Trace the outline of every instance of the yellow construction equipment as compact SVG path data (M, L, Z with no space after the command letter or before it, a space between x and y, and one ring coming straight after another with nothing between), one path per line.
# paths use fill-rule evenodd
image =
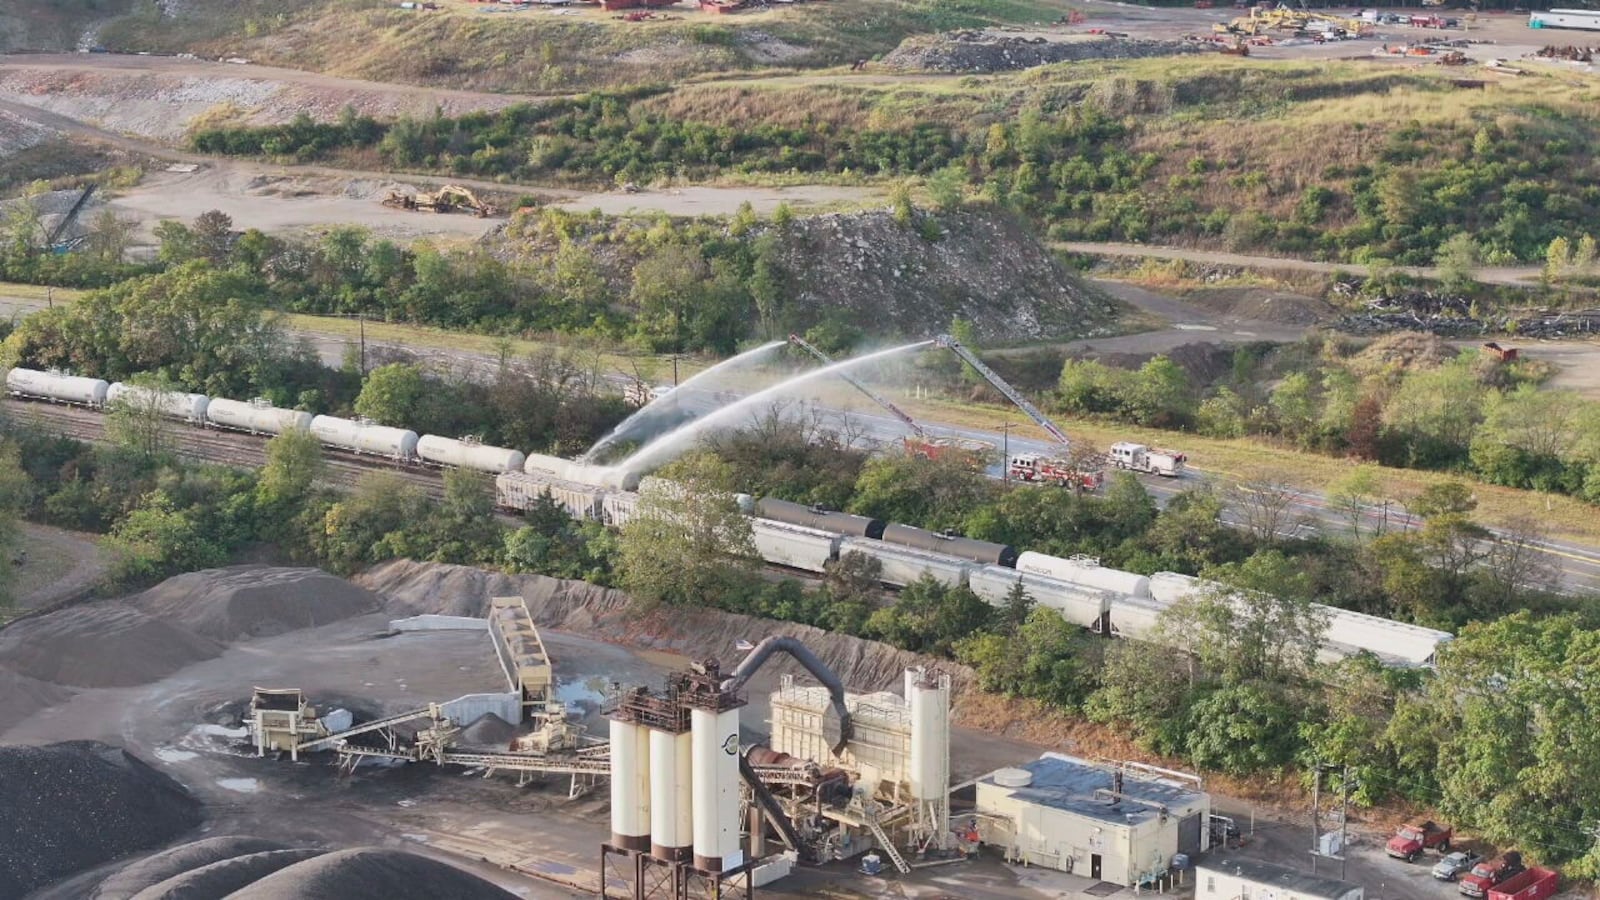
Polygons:
M427 210L439 213L448 213L459 209L470 210L481 218L497 215L500 210L482 201L468 188L457 185L446 185L434 192L426 192L410 195L392 189L383 201L383 205L410 210Z
M1369 27L1369 23L1359 19L1306 11L1280 8L1266 9L1257 6L1251 8L1249 15L1237 17L1227 24L1218 23L1213 26L1213 32L1243 36L1256 36L1275 31L1295 33L1336 29L1353 36L1361 34Z

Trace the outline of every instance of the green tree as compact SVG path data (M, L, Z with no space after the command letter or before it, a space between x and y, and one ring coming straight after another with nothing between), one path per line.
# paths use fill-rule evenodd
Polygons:
M1103 723L1118 723L1127 727L1140 745L1154 752L1172 754L1183 752L1186 732L1186 712L1189 699L1189 684L1183 663L1175 654L1139 640L1115 641L1105 652L1105 662L1100 678L1100 686L1088 699L1085 711L1091 720Z
M698 453L680 460L662 472L664 480L654 481L642 490L636 514L623 527L619 541L621 585L638 604L706 605L717 602L736 582L746 578L757 560L749 519L742 514L732 492L727 487L732 477L727 465L709 454Z
M1563 280L1572 266L1572 246L1565 236L1558 236L1551 240L1546 250L1544 275L1547 280L1553 282Z
M1456 293L1466 293L1476 285L1475 270L1480 260L1481 250L1471 234L1463 232L1454 235L1440 245L1434 259L1442 283L1446 290Z
M1198 699L1190 710L1186 748L1190 761L1199 767L1240 775L1283 766L1294 759L1300 747L1299 730L1304 706L1275 684L1255 682L1224 685Z
M332 570L342 573L354 572L363 565L401 556L424 556L413 529L426 520L433 502L414 485L391 473L376 472L363 475L351 493L327 509L310 540Z
M1206 582L1191 596L1180 600L1161 613L1158 626L1168 645L1184 648L1198 666L1190 677L1194 682L1204 675L1219 677L1231 684L1259 681L1277 684L1288 683L1309 674L1328 624L1326 617L1310 601L1311 583L1300 565L1275 550L1259 551L1242 562L1217 565L1205 570Z
M428 529L432 544L431 560L438 562L477 565L494 562L505 545L503 530L495 518L492 476L468 469L455 468L445 471L443 478L444 496L436 511L430 516Z
M133 389L125 392L109 405L106 414L106 431L113 445L139 458L151 463L170 457L173 441L173 425L165 407L173 393L172 383L160 377L141 376L133 379Z
M10 441L0 438L0 611L9 608L15 599L16 568L10 564L17 554L22 538L22 515L31 502L33 491L32 481L22 466L19 446Z
M1169 427L1186 421L1193 414L1193 397L1187 373L1167 356L1158 354L1139 368L1125 402L1136 423L1160 427Z
M1359 542L1363 535L1363 527L1374 536L1382 536L1388 529L1389 506L1393 502L1384 496L1377 468L1371 465L1359 465L1331 483L1326 493L1328 506L1347 522L1352 540Z
M418 424L420 408L429 389L422 372L414 366L403 363L391 363L377 368L368 373L354 407L357 413L381 424L399 427Z
M191 514L177 508L173 498L160 490L148 495L114 527L108 542L119 557L111 570L113 579L124 584L148 581L183 572L218 566L227 560L227 551Z
M992 481L967 467L964 461L949 455L932 461L903 454L872 458L864 465L856 484L856 496L849 509L855 513L937 530L958 528L966 518L969 511L988 502L996 489Z

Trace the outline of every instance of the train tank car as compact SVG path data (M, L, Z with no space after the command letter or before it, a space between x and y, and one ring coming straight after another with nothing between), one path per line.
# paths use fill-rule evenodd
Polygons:
M855 537L882 539L886 525L882 520L833 511L774 498L763 498L755 503L755 514L760 517L793 525Z
M6 391L14 396L29 397L62 403L101 408L105 405L110 385L103 380L59 373L20 368L13 368L6 373Z
M954 556L977 563L1012 568L1016 566L1018 554L1012 546L972 539L957 535L948 535L900 524L889 524L884 528L881 540L929 552Z
M275 407L262 400L240 401L223 398L212 398L207 407L206 418L209 423L217 427L257 434L278 434L291 430L309 430L314 417L311 413Z
M413 431L324 415L312 418L311 431L324 444L358 453L381 456L401 461L415 460L419 436Z
M427 434L419 437L416 446L416 454L423 461L439 465L468 469L496 474L522 471L525 460L524 454L516 450L485 445L474 441L453 439Z
M209 399L206 395L169 391L161 391L136 385L119 382L110 385L106 398L107 405L124 401L148 408L153 405L162 415L192 424L205 424Z
M1025 550L1017 557L1016 566L1022 572L1057 579L1085 587L1131 597L1152 598L1150 579L1141 575L1100 566L1096 560L1085 558L1066 559Z
M615 490L635 491L639 488L642 472L609 466L592 465L543 454L527 454L522 468L527 474L551 476L559 480Z

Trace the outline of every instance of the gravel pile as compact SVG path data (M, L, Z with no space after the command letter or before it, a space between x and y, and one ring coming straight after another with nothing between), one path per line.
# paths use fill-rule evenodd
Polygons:
M882 60L883 65L898 70L958 73L986 73L1018 70L1056 63L1081 60L1142 58L1196 53L1215 52L1214 48L1192 42L1119 39L1079 40L1055 40L1004 35L981 31L965 30L928 37L909 38Z
M194 663L220 655L226 645L242 638L272 635L325 624L374 611L380 606L373 594L319 570L304 568L235 567L179 575L135 597L79 606L14 623L0 630L0 687L18 683L18 699L0 699L0 731L41 707L59 701L59 686L92 688L133 686L156 681Z
M361 848L329 853L278 871L229 896L229 900L444 900L514 900L514 895L465 871L431 859L399 851L373 848Z
M94 742L69 742L42 747L0 746L0 897L21 897L36 887L138 850L162 844L201 823L199 805L182 786L119 749Z
M463 744L479 747L505 749L517 731L516 727L506 722L494 713L488 713L464 729L460 736Z
M132 863L106 878L93 896L93 900L128 900L145 889L174 877L213 863L247 855L285 849L285 845L278 842L249 836L219 836L182 844Z
M71 692L62 687L37 680L5 668L0 668L0 734L40 710L65 701L71 696Z
M325 851L313 849L287 849L267 851L221 860L169 878L136 894L131 900L217 900L228 896L278 871L322 855Z
M241 566L178 575L127 601L133 607L205 638L228 643L244 638L268 636L318 626L378 610L379 602L373 594L331 574L314 568L268 568Z

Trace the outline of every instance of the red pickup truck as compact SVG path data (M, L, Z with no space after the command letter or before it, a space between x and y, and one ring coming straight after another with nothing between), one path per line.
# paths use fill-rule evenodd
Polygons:
M1509 881L1524 871L1519 852L1509 852L1498 858L1480 863L1458 880L1458 892L1465 896L1478 898L1485 897L1491 890Z
M1533 867L1511 877L1488 892L1488 900L1545 900L1555 894L1559 882L1559 874L1553 870L1537 867Z
M1453 832L1451 828L1439 825L1431 821L1402 825L1386 845L1386 852L1391 857L1413 861L1426 849L1436 849L1442 853L1448 853Z

